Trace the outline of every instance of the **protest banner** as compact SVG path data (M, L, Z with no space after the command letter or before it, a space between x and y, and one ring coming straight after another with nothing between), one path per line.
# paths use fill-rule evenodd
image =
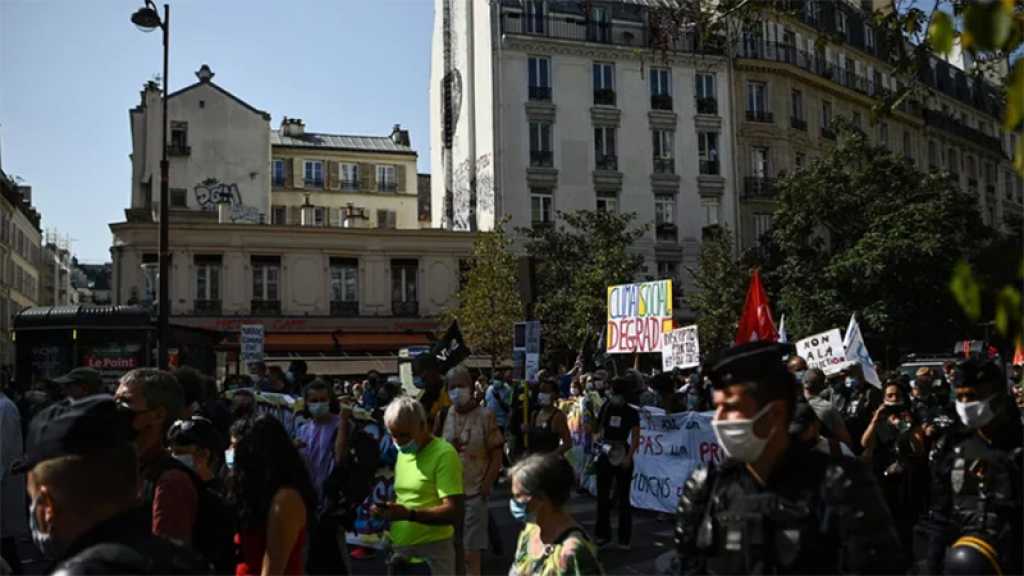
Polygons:
M839 372L851 364L846 360L846 354L839 328L835 328L798 341L796 345L797 354L807 362L808 368L819 368L828 376Z
M645 408L640 410L640 440L638 450L634 457L634 472L631 485L630 501L634 507L674 514L686 482L697 467L719 462L724 458L711 426L712 412L685 412L674 414L659 414L660 410Z
M609 286L607 293L607 320L606 349L607 353L638 353L661 352L665 333L673 329L672 280L660 280L650 282Z
M244 324L240 326L240 335L241 357L244 365L248 368L254 363L263 361L264 357L264 326L261 324Z
M700 359L698 329L697 325L692 325L676 329L664 335L664 342L662 350L663 366L663 371L670 371L676 368L684 369L699 366Z

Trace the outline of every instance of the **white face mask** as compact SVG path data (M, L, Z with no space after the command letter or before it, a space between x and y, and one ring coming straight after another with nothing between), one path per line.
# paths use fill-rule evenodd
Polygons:
M754 433L753 426L770 408L771 404L762 408L752 419L730 420L713 420L712 424L716 437L726 456L745 463L753 463L759 458L768 442L768 438L761 438Z
M195 470L194 456L191 454L174 454L173 457L174 458L192 470Z
M549 393L538 393L538 401L541 406L547 407L552 405L552 395Z
M956 409L962 423L969 428L978 428L983 427L990 423L994 418L995 414L990 405L991 397L984 400L969 402L956 401Z

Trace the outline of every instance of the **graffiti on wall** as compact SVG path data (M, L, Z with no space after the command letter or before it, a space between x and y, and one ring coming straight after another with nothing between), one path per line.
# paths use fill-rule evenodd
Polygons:
M232 223L260 223L260 213L258 208L244 205L238 187L236 183L226 184L214 178L207 178L193 187L194 197L197 205L201 210L213 211L218 209L218 205L226 203L229 207L229 218Z

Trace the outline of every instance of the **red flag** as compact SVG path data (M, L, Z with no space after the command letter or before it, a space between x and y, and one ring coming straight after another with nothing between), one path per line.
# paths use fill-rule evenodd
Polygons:
M1012 362L1013 365L1024 365L1024 344L1019 336L1016 341L1015 350Z
M770 341L774 342L778 340L778 334L773 322L769 303L760 278L759 272L756 268L752 274L744 308L740 321L736 341L736 345L754 341Z

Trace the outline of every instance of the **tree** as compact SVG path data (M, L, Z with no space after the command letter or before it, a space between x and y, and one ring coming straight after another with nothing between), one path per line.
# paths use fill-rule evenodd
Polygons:
M475 242L469 269L464 284L457 294L458 306L448 312L448 316L458 320L470 350L490 356L493 367L498 358L511 355L513 324L524 319L524 311L517 280L517 258L505 233L503 225L498 225L493 231L481 233Z
M747 268L735 257L731 231L724 226L707 229L701 248L698 270L687 268L687 272L694 278L696 288L685 296L686 301L698 315L699 336L702 350L707 354L713 354L730 346L733 342L745 295L746 283L748 279Z
M599 334L606 321L607 286L631 282L643 268L643 256L633 251L632 245L646 233L647 226L633 226L634 214L620 214L601 211L578 211L570 213L558 212L557 224L519 229L519 233L524 237L526 250L534 268L535 317L541 321L547 358L562 358L570 362L579 350L582 342Z
M825 157L778 182L779 199L772 239L780 264L772 273L781 289L780 303L792 334L805 335L845 324L851 312L857 312L864 325L890 349L940 350L961 336L969 324L945 286L959 259L971 260L990 244L995 233L983 224L974 199L964 194L941 172L922 173L907 160L895 157L884 148L871 146L861 132L840 122L838 145Z

